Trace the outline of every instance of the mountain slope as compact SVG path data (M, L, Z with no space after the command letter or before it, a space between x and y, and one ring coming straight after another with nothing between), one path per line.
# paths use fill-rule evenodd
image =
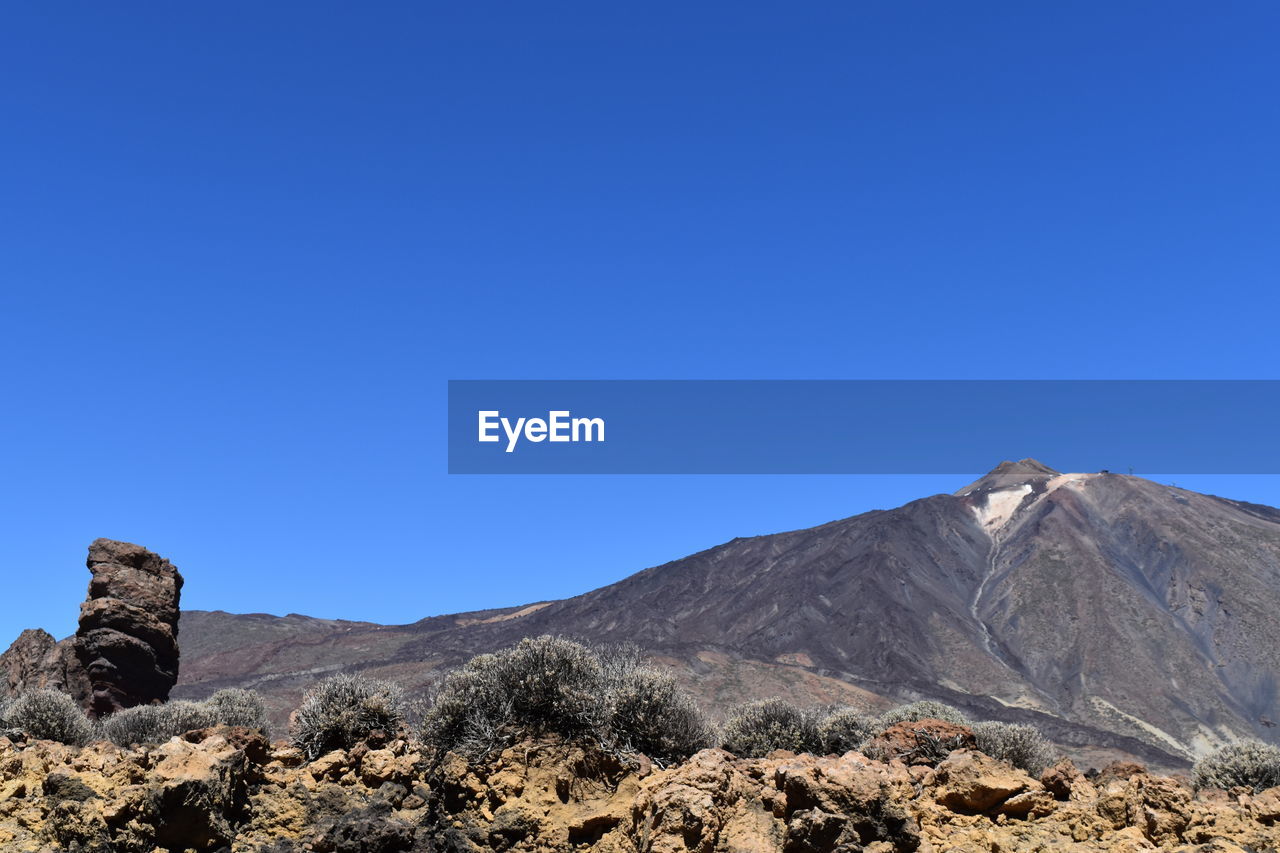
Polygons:
M903 698L941 698L988 717L1032 720L1063 744L1124 752L1159 764L1176 764L1227 738L1248 734L1274 740L1271 720L1279 719L1280 627L1272 616L1280 605L1280 512L1113 474L1061 474L1031 460L1003 465L955 495L934 495L892 510L871 512L814 528L736 540L565 601L427 619L404 627L209 613L184 613L181 634L184 652L179 694L195 696L232 683L266 690L280 715L320 673L360 668L416 686L428 683L470 655L506 645L533 633L563 633L596 640L637 642L676 669L713 705L778 691L814 702L844 701L875 708Z

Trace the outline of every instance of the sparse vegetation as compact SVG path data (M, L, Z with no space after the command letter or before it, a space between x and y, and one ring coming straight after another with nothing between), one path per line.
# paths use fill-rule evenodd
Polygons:
M858 750L866 740L878 733L880 729L876 717L851 708L839 708L829 713L821 722L818 731L823 750L828 753L841 755L847 752Z
M218 692L205 701L176 700L163 704L135 706L115 713L102 721L102 734L117 745L124 746L161 743L186 732L218 725L229 725L265 728L265 712L260 698L251 690L229 689Z
M798 707L782 699L775 698L739 705L734 709L724 727L722 740L725 750L741 757L763 757L776 748L798 752L816 752L822 748L816 713Z
M495 653L476 656L445 678L433 705L424 718L422 740L440 751L453 750L480 759L510 744L519 735L558 734L568 738L587 737L597 740L608 719L604 691L604 671L599 657L581 644L562 638L547 636L523 639L517 646Z
M93 738L94 726L76 702L68 695L60 691L47 689L37 689L23 693L7 704L3 711L3 727L21 731L31 738L55 741L71 745L81 745Z
M1005 761L1037 777L1055 758L1053 747L1035 726L998 722L982 722L971 726L978 750L992 757Z
M219 722L224 725L266 729L267 725L266 712L262 699L255 691L236 688L230 688L217 691L205 701L213 710Z
M1192 781L1197 788L1220 788L1226 790L1236 787L1245 787L1257 792L1280 784L1280 748L1255 740L1247 740L1221 747L1195 763L1192 770Z
M637 666L626 672L620 672L609 685L610 709L610 733L615 745L623 750L642 753L661 765L677 762L712 744L714 739L711 727L694 701L678 684L673 676L649 667Z
M293 741L311 761L334 749L349 749L367 738L377 729L392 734L403 725L403 696L399 687L387 682L352 674L342 674L323 680L304 695L302 705L298 710L293 732Z
M217 725L218 721L214 711L202 703L185 700L176 700L165 704L135 706L118 712L103 720L102 726L103 734L114 743L121 746L161 743L189 731Z
M440 752L451 750L480 760L524 737L550 735L588 741L604 749L643 753L661 764L682 759L711 743L711 730L696 705L671 676L644 665L640 653L632 647L593 648L564 638L546 636L526 639L512 648L476 657L446 678L422 723L422 740Z
M878 726L881 731L901 722L914 722L924 719L936 719L960 725L969 725L971 720L958 709L945 703L933 701L920 701L893 708L879 717Z

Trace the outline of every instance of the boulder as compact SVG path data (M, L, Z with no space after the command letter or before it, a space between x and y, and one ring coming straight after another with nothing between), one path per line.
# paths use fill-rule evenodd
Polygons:
M954 811L971 814L993 811L1018 795L1042 790L1042 786L1022 771L979 752L960 750L954 752L935 768L932 781L937 802Z

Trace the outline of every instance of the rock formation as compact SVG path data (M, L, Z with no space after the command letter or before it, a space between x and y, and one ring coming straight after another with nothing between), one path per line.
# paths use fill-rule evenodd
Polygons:
M0 691L13 696L25 689L39 689L44 688L62 690L82 701L89 695L89 683L77 659L71 642L58 642L43 629L28 629L23 631L6 652L0 656Z
M177 679L179 658L177 639L182 576L171 563L138 545L98 538L91 544L86 564L92 575L75 636L57 642L43 629L26 629L0 658L0 673L5 679L3 686L10 696L29 688L49 687L70 693L94 716L101 716L126 707L164 701Z
M165 701L178 676L179 653L177 640L180 591L184 580L172 564L141 546L100 538L90 545L87 565L92 574L87 599L82 605L75 643L75 653L92 686L88 706L91 713L101 716L126 707Z
M42 853L52 849L130 853L188 850L281 853L364 851L368 853L563 853L783 853L1003 851L1242 853L1280 847L1280 789L1194 792L1183 779L1151 775L1138 765L1116 765L1088 778L1066 760L1036 778L977 751L956 750L934 768L870 760L857 752L823 757L777 752L763 759L737 759L722 750L704 750L680 766L658 770L642 757L619 757L553 741L526 741L484 762L470 763L452 754L437 762L405 738L333 751L308 764L293 746L267 743L256 729L218 728L195 731L156 746L125 749L101 742L79 749L42 741L22 744L0 738L0 849L14 853Z

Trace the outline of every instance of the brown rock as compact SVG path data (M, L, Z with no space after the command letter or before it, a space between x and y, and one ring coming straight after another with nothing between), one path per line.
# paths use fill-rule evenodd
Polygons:
M1046 790L1029 790L1014 795L1000 805L997 809L998 814L1019 818L1036 817L1042 817L1052 813L1057 806L1057 802L1053 794Z
M92 686L87 708L92 715L101 716L129 707L165 701L178 676L179 655L177 637L182 576L170 562L138 545L100 538L90 545L87 565L92 574L87 601L83 604L75 642L76 655Z
M16 695L25 690L43 688L61 690L82 699L89 694L89 683L76 657L71 639L59 643L43 629L28 629L23 631L6 652L0 655L0 695Z
M938 802L949 809L963 813L980 813L992 810L1021 793L1040 790L1042 786L1023 772L984 754L967 750L960 750L954 752L938 765L934 772L935 797Z
M923 719L918 721L905 721L892 726L871 740L862 748L866 755L880 761L900 760L909 765L923 765L934 766L955 749L975 749L975 738L972 730L965 726L936 719Z
M1103 787L1112 780L1124 780L1147 772L1147 768L1140 764L1128 761L1113 761L1100 771L1094 781L1098 787Z
M1096 794L1096 790L1071 760L1064 758L1041 773L1040 782L1057 800L1092 799Z
M1248 804L1251 812L1258 821L1270 824L1280 820L1280 787L1273 787L1260 792L1252 797Z
M1073 853L1167 850L1183 853L1237 853L1280 849L1280 827L1270 820L1279 791L1251 795L1192 797L1183 781L1143 774L1110 781L1102 793L1086 797L1092 786L1074 786L1066 802L1028 777L982 754L957 750L917 785L905 764L872 762L857 754L740 760L718 750L703 751L681 766L638 773L582 746L524 743L482 763L449 757L429 773L399 780L381 778L382 770L417 755L398 742L362 753L357 768L350 753L334 753L321 777L338 773L348 784L313 776L314 764L295 765L287 750L267 751L259 735L246 729L205 729L157 746L122 749L101 741L79 749L41 740L19 745L0 737L0 850L27 853L62 850L150 853L157 850L316 851L507 851L523 853L851 853L1055 851ZM957 810L940 802L962 791L970 808L1001 800L987 811Z

